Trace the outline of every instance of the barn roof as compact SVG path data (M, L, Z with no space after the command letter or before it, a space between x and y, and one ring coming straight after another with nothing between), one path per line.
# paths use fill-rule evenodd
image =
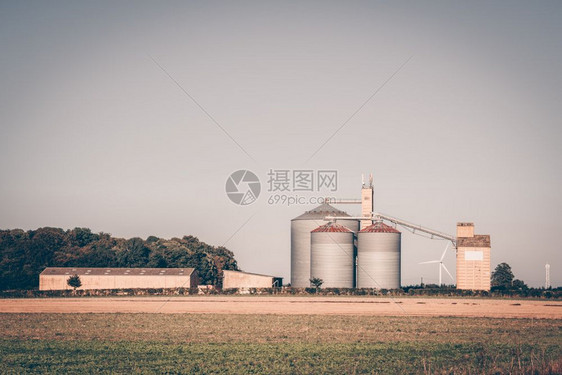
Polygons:
M223 272L229 272L233 273L250 275L257 276L272 278L278 279L282 279L282 277L273 276L271 275L267 275L255 273L241 271L229 270L223 270Z
M78 267L47 267L40 275L77 275L81 276L90 275L110 275L133 276L150 276L159 275L163 276L170 275L178 276L185 275L190 275L194 272L195 268L110 268Z

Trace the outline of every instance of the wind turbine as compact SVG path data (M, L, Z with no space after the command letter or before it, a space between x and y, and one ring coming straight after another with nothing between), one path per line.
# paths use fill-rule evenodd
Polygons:
M439 265L439 286L443 285L442 282L442 269L444 269L454 282L454 278L443 263L443 260L445 256L450 244L448 242L447 245L440 259L438 260L429 261L418 263L421 264L429 264L438 263Z

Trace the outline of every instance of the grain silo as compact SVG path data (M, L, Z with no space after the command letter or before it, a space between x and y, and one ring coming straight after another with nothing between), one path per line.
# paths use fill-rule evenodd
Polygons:
M329 288L351 288L355 287L355 258L354 233L348 228L342 225L334 223L329 223L316 228L311 233L311 237L310 278L320 278L323 282L322 286Z
M385 224L380 221L378 221L373 224L361 230L357 236L357 288L395 289L400 288L401 262L400 258L401 254L401 233L396 229Z
M294 287L310 287L310 265L311 243L311 231L326 223L323 219L327 216L349 217L348 214L326 203L325 203L291 220L291 285ZM354 231L358 230L359 223L355 220L339 220L338 223Z

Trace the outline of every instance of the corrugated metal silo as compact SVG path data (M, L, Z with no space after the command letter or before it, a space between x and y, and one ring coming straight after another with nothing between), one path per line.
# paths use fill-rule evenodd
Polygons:
M339 224L329 223L315 229L311 233L311 265L310 272L311 278L319 278L323 280L322 287L347 288L351 288L355 286L355 258L354 233L349 229Z
M365 228L358 233L357 238L357 288L363 288L395 289L400 287L401 267L401 233L396 229L381 222L377 222Z
M294 287L310 287L310 270L311 236L311 231L326 223L323 219L327 216L350 217L347 213L325 203L291 220L291 285ZM359 226L358 221L352 220L337 221L342 225L356 232Z

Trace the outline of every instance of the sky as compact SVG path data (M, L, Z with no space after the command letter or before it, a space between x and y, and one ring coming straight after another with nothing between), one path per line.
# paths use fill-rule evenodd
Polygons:
M492 235L492 268L503 261L510 264L516 277L533 286L544 286L546 262L550 264L552 285L562 286L562 259L559 238L562 227L562 129L560 110L562 99L562 3L558 1L442 1L256 2L245 1L83 2L0 1L0 228L83 227L121 237L180 237L191 234L210 244L232 250L242 270L290 278L290 220L316 205L312 204L269 204L276 195L314 197L360 198L361 174L374 173L376 211L454 235L457 221L475 222L475 233ZM418 263L440 258L446 243L402 232L402 285L437 282L438 266ZM295 192L269 191L268 171L336 170L338 178L337 191ZM231 202L224 189L230 173L248 169L259 177L262 189L256 202L242 206ZM455 255L449 250L443 262L454 275ZM340 206L352 216L361 213L357 205Z

